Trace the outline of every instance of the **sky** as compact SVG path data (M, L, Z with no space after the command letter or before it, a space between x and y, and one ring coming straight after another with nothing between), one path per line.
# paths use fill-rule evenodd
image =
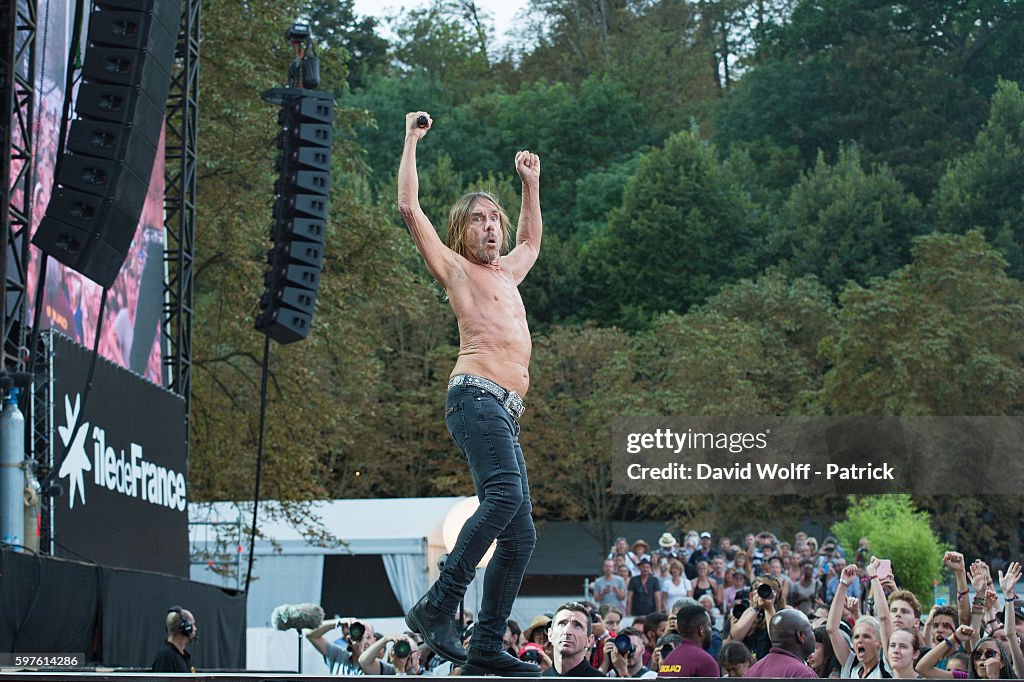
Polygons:
M528 0L476 0L478 8L490 13L490 21L496 30L497 43L502 44L506 43L506 34L513 26L516 13L528 6ZM355 0L354 6L356 14L360 16L368 15L378 17L383 21L388 17L397 15L402 8L409 9L415 9L430 6L430 0L407 0L403 1L385 0Z

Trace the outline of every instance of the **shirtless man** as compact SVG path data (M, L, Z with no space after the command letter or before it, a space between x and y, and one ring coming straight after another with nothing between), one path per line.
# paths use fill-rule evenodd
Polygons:
M528 367L532 348L524 307L517 288L539 256L542 228L539 194L540 160L536 154L520 150L514 159L522 184L522 205L514 249L502 256L512 238L508 217L494 196L484 192L470 193L458 200L450 212L446 246L419 205L415 147L433 125L427 112L413 112L406 115L406 135L398 177L398 208L428 269L446 291L458 321L461 348L448 387L445 412L448 429L469 464L480 505L462 529L437 581L406 616L406 622L439 655L464 665L463 674L538 675L540 668L509 655L501 646L510 612L536 541L525 461L518 439L519 421L529 383ZM453 617L479 562L494 540L498 545L486 572L482 603L468 652L460 644Z

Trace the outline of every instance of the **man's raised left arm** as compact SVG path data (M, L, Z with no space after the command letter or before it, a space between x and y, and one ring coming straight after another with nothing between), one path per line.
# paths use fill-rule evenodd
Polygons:
M543 228L539 195L540 160L538 155L525 150L517 153L515 159L516 169L522 181L522 201L515 246L505 258L517 284L523 280L536 261L539 255Z

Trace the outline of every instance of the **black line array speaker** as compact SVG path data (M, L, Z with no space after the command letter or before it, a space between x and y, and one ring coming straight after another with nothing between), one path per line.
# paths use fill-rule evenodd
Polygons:
M276 89L263 94L266 100L280 102L279 121L282 127L277 144L281 152L277 160L278 177L275 184L274 225L269 232L274 245L267 253L268 268L264 274L265 291L261 297L255 328L282 344L294 343L308 336L318 294L325 242L330 182L334 103L332 94L314 90Z
M88 41L75 108L76 118L72 121L51 200L32 241L41 250L105 287L112 285L128 254L148 191L170 86L182 6L182 0L96 0L89 19Z

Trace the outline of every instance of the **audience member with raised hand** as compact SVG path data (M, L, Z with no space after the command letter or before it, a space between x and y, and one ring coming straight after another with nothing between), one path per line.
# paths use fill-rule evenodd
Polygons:
M417 675L420 671L419 661L420 657L417 643L405 633L381 637L363 651L358 660L359 665L365 675L393 675L400 674ZM390 643L394 644L388 655L389 661L380 660L381 651Z
M888 575L880 572L882 562L877 557L872 556L865 567L865 573L869 582L868 586L870 598L874 603L874 614L879 622L882 639L883 651L887 645L888 637L893 628L888 601L882 582ZM887 573L891 574L891 570Z
M1003 622L1006 634L1007 648L1011 658L1014 670L1018 676L1024 669L1024 654L1022 654L1021 645L1014 626L1015 622L1015 609L1018 597L1015 592L1015 587L1021 576L1021 565L1017 562L1011 562L1006 568L1005 574L1001 569L998 573L999 584L1004 598L1004 613Z
M968 570L968 578L975 592L971 605L971 612L970 625L974 630L974 643L984 635L986 622L992 617L986 615L986 593L991 587L991 575L987 565L978 558L971 565Z
M931 679L947 679L954 678L961 679L970 677L969 672L952 669L945 670L937 667L938 662L944 658L951 658L961 646L968 647L975 633L973 628L968 625L960 625L951 637L944 639L942 644L934 646L920 658L916 666L916 670L921 676Z
M957 625L969 623L971 606L970 601L970 589L967 576L965 559L961 553L953 551L946 551L943 559L945 566L954 574L956 582L957 596L956 606L957 610Z
M372 646L376 640L372 626L358 621L352 618L326 620L320 627L306 633L306 637L322 656L329 669L331 674L350 675L360 675L362 671L359 660L366 649ZM340 646L324 637L333 630L340 630L343 625L347 626L348 632L344 646Z
M862 616L856 620L853 630L852 646L846 639L840 628L846 596L846 590L850 582L857 579L858 570L856 566L850 565L844 569L836 595L830 607L826 628L837 659L843 662L841 677L879 678L891 676L882 653L881 627L879 621L871 616Z
M757 658L766 656L771 647L769 625L777 610L784 607L778 583L770 578L762 576L756 579L750 594L750 607L737 618L731 613L729 640L743 642Z

